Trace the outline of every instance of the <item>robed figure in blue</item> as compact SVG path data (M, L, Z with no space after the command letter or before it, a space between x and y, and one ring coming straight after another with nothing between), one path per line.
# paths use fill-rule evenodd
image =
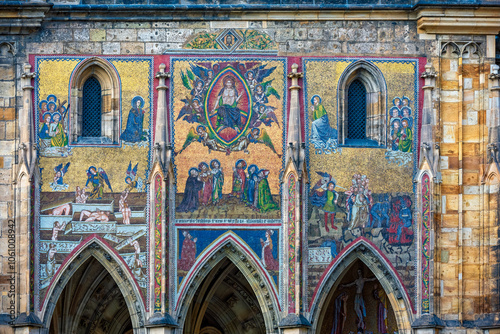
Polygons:
M126 128L122 134L121 139L128 142L139 142L145 140L143 136L143 125L145 110L143 110L144 104L144 99L140 96L135 96L132 100L132 108L131 108L128 116Z

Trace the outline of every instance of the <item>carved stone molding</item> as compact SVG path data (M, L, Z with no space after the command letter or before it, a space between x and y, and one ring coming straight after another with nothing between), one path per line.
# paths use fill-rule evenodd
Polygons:
M15 5L10 5L5 2L0 5L0 11L2 15L0 18L0 34L7 35L28 34L40 27L46 14L53 5L41 2L28 2L20 5L18 1Z
M483 56L484 52L483 47L483 43L479 42L463 41L448 41L450 42L445 42L441 45L441 49L440 53L441 57L446 58L479 58Z

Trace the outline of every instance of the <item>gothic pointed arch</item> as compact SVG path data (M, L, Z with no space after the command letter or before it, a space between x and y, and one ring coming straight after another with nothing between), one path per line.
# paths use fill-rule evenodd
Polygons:
M384 76L378 67L372 63L363 59L354 62L347 67L342 74L339 80L337 95L338 97L338 139L340 145L367 146L376 146L385 147L387 136L386 130L387 108L387 88Z
M121 84L119 76L116 70L111 63L104 59L99 57L92 57L82 61L75 69L72 74L70 81L70 145L118 145L119 141L121 120L120 119L120 98Z
M353 266L357 261L361 261L375 276L387 296L389 302L393 309L399 333L411 334L411 320L413 309L410 299L397 272L390 263L376 246L368 240L363 237L359 237L340 253L325 271L319 282L311 300L310 309L310 321L313 327L310 333L319 333L322 318L326 310L326 306L331 301L333 292L337 290L343 277Z
M81 246L73 251L62 265L52 282L58 284L51 284L47 292L43 305L41 316L44 328L49 328L52 320L57 303L64 290L77 271L81 268L88 270L82 266L92 260L101 267L102 276L111 275L110 280L114 283L112 288L108 292L114 296L123 297L124 303L123 307L127 309L130 316L131 326L135 333L146 334L144 326L146 314L141 293L131 273L123 259L110 248L106 244L102 239L96 236L90 236L88 239L82 242ZM98 281L99 278L91 275L84 278L89 281ZM102 304L96 308L97 312L99 307L103 308ZM88 298L88 295L84 295L83 299ZM85 310L79 310L79 314Z
M230 231L221 236L213 242L211 247L203 252L186 276L179 289L179 295L175 306L179 327L182 328L186 325L186 320L195 294L200 288L204 290L203 284L207 277L221 277L225 275L221 274L215 274L231 265L236 268L239 273L239 280L234 280L234 284L238 285L237 281L242 279L246 280L252 292L255 296L258 305L259 311L263 318L266 333L275 333L275 329L279 322L279 314L281 310L277 296L277 292L272 282L272 279L262 266L256 254L246 246L245 242L232 232Z

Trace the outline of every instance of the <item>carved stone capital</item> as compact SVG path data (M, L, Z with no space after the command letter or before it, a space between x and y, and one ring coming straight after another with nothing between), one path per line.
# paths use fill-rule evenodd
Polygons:
M421 77L425 79L425 84L423 88L429 88L433 89L435 86L435 79L437 76L437 72L436 72L434 67L433 67L432 63L428 62L425 66L425 70L421 75Z
M303 73L302 72L298 72L298 64L294 63L293 65L292 63L292 72L288 74L288 78L292 79L292 83L290 87L288 88L291 90L297 90L302 88L298 85L298 79L303 77Z

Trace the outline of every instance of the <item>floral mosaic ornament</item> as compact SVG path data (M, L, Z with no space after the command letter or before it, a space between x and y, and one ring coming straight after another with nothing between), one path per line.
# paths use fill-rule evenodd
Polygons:
M161 233L162 229L162 186L161 179L160 175L156 175L154 185L155 189L154 210L155 227L154 234L155 239L154 252L154 312L161 312L161 289L162 287L161 280L163 272L162 271L161 255L162 249Z
M257 30L247 29L243 30L229 29L225 29L218 33L203 32L196 36L184 46L184 49L211 50L223 50L227 52L233 52L249 50L277 51L277 44L272 40L270 36L263 32Z
M430 233L430 179L428 174L424 174L422 181L422 269L422 299L422 313L429 313L430 309L430 289L429 285L430 279L430 256L431 252Z

